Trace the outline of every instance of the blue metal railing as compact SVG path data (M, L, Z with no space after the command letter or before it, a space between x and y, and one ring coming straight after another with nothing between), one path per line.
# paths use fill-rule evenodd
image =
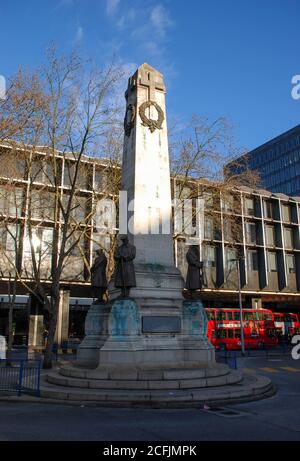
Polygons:
M40 360L15 359L11 360L0 360L0 393L3 392L7 393L14 392L19 396L23 393L27 393L39 396L40 394L40 386L41 364Z

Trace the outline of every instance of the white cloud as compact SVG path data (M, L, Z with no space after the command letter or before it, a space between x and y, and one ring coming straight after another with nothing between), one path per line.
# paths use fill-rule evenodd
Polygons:
M68 7L72 7L76 4L74 4L74 0L60 0L56 6L54 7L53 11L56 11L63 8Z
M119 17L119 18L116 24L119 29L124 29L125 27L130 25L136 18L136 10L132 8L127 12L127 13Z
M108 16L112 16L116 13L120 3L120 0L107 0L106 7L106 11Z
M77 28L75 39L76 42L80 42L82 40L83 36L83 30L82 26L79 25Z
M154 26L158 34L162 37L164 37L168 28L173 27L174 23L171 19L168 11L163 5L159 4L152 9L150 17L151 24Z

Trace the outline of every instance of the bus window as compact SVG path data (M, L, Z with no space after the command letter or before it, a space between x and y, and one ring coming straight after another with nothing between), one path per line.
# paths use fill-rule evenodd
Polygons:
M215 316L214 315L214 311L206 311L208 320L214 320Z
M217 312L216 318L218 321L222 320L226 320L226 312L220 310L220 311Z
M241 331L238 329L236 329L235 332L235 338L241 338Z
M251 312L244 312L244 320L249 321L253 320L253 313Z
M232 329L228 329L228 338L233 338L234 336L234 331Z
M257 319L261 321L262 319L263 321L264 316L263 318L263 313L261 312L257 312Z
M264 320L267 321L271 321L272 319L272 315L268 313L265 313L264 316Z
M215 339L216 337L216 332L217 331L213 330L212 329L211 334L212 339Z
M275 315L274 319L276 322L280 322L281 320L281 316L277 315Z
M224 329L220 329L219 331L218 329L217 336L217 337L222 339L227 337L227 333L226 335L227 331Z
M234 312L234 320L240 320L240 312Z
M227 314L227 320L233 320L233 313L228 311Z

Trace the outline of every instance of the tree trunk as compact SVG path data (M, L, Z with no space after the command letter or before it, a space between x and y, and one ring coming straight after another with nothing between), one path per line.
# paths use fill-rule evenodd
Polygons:
M7 352L6 357L8 366L11 362L12 358L13 335L13 311L14 303L12 302L9 303L8 322L8 339Z
M13 287L10 280L8 284L9 302L8 323L8 341L6 354L7 364L11 364L12 357L13 339L13 313L15 304L16 296L16 288L17 282L15 279L13 282ZM11 291L11 287L12 289L12 294Z
M59 303L59 296L57 299L57 296L54 300L52 309L50 313L49 314L49 326L47 342L44 354L43 367L43 369L51 369L52 367L52 358L53 348L55 337L57 322L58 311Z

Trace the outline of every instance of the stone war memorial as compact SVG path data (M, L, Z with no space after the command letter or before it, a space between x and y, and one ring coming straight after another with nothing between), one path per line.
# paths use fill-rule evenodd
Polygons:
M147 64L142 64L129 80L126 96L121 190L127 193L127 203L120 205L120 213L128 213L123 219L128 228L120 229L120 245L115 254L116 269L108 288L110 297L109 303L102 301L102 291L88 312L85 325L85 337L79 348L76 361L51 372L43 379L41 393L42 397L83 402L95 402L100 405L174 407L197 406L213 402L235 402L259 399L271 395L274 390L269 378L243 374L215 361L215 350L207 338L207 319L201 301L193 296L188 300L183 298L184 281L174 262L171 222L171 197L167 123L165 100L166 91L162 74ZM198 268L197 254L192 251L189 256L191 264ZM99 254L102 258L94 264L94 270L105 265L104 257ZM95 272L96 287L105 288L106 280L98 280ZM195 281L193 277L190 287L193 291Z

